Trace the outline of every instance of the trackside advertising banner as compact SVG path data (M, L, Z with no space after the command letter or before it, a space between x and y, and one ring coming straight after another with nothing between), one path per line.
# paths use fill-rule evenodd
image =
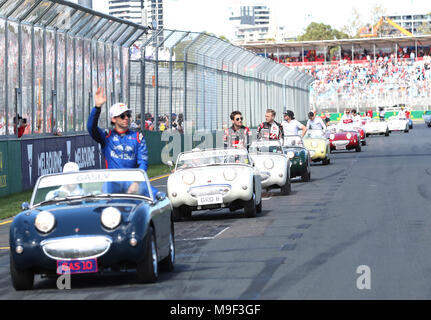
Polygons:
M38 178L43 175L62 172L63 165L70 161L76 162L79 166L81 170L96 169L100 169L104 168L104 162L102 158L100 145L93 140L89 135L84 135L80 136L47 138L21 141L21 146L22 186L23 190L28 190L33 188Z

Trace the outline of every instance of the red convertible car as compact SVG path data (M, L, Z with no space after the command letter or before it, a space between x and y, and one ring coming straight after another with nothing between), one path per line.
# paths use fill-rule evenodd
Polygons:
M335 150L354 150L357 152L361 152L361 140L360 133L352 130L346 131L342 129L336 130L331 130L327 132L327 136L330 142L330 148L331 152Z

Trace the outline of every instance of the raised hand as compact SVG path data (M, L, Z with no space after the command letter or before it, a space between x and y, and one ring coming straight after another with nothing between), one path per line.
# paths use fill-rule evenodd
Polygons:
M104 103L105 104L107 100L107 99L102 88L98 88L95 95L95 106L98 108L102 107Z

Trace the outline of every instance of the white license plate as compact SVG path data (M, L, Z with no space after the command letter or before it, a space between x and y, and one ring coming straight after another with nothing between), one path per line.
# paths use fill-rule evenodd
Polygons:
M198 197L198 205L200 206L204 205L221 204L223 203L223 199L222 195L212 195L208 196L204 196Z
M336 150L346 150L346 146L336 146Z

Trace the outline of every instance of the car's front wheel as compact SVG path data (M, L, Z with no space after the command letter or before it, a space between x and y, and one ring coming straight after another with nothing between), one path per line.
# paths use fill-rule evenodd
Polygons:
M174 208L173 209L173 221L176 222L190 219L192 215L192 209L186 206L180 206L182 207Z
M18 270L15 266L15 264L11 252L10 255L10 269L12 281L13 287L14 285L15 290L20 291L25 290L29 290L33 289L34 281L34 273L27 271Z
M157 281L158 277L158 256L156 242L155 234L154 230L151 225L148 229L147 234L145 238L145 253L142 261L137 264L137 273L139 282L144 283L153 283Z
M309 169L309 167L307 164L307 169L302 173L301 178L302 182L309 182L311 178L311 173Z
M361 152L361 146L359 143L358 145L355 149L356 152Z
M175 243L174 228L174 224L172 221L171 226L171 230L169 238L169 255L160 262L160 268L162 271L166 271L168 272L173 270L174 269L175 259Z
M284 186L281 187L281 194L284 195L289 195L291 192L291 183L290 178L287 178L287 180Z
M254 192L253 195L251 199L245 203L244 208L244 212L246 217L248 218L252 218L256 217L257 210L256 209L256 200Z

